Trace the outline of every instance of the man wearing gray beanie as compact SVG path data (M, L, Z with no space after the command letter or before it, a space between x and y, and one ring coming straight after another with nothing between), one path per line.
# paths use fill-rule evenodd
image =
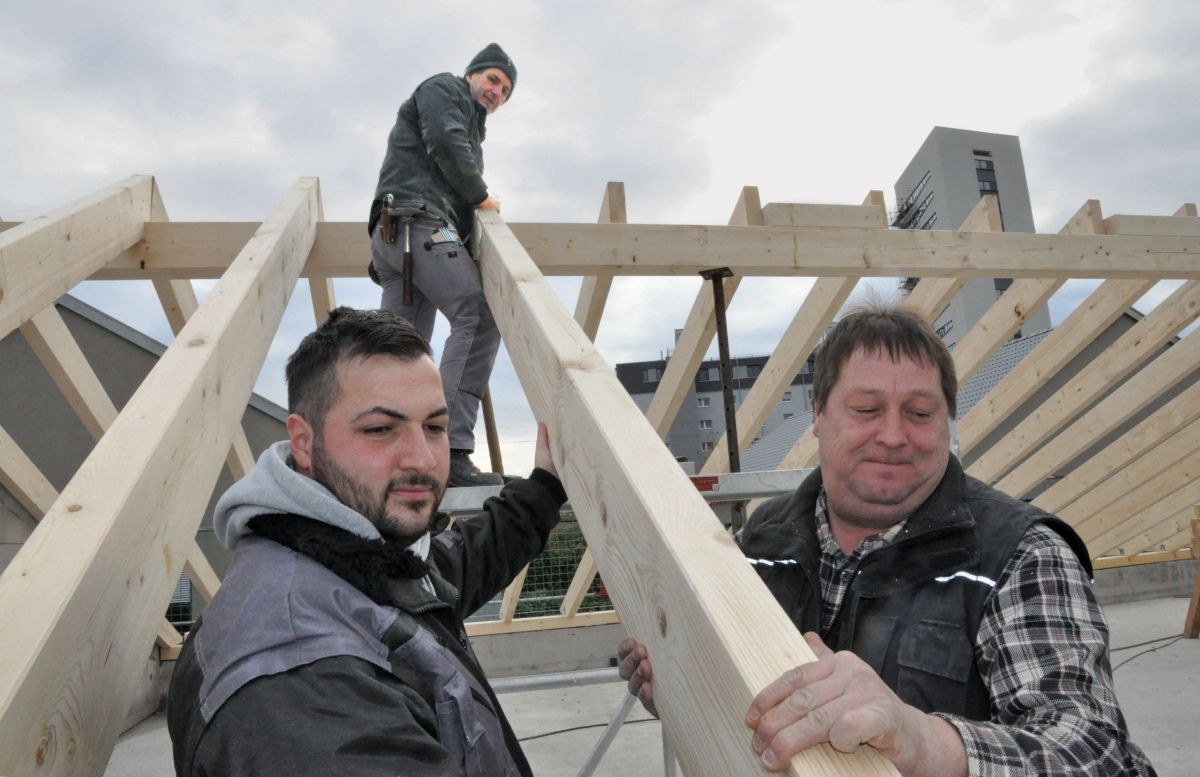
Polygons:
M449 320L451 330L441 351L440 368L450 419L451 468L448 486L499 485L502 480L499 474L480 472L469 456L474 450L474 427L500 343L500 335L485 298L471 244L475 209L500 209L500 200L490 192L483 178L482 143L486 135L486 118L509 100L518 78L515 64L499 45L492 42L470 60L462 77L446 72L427 78L400 107L389 137L368 222L372 249L371 277L382 287L381 307L408 319L426 339L431 338L438 310Z

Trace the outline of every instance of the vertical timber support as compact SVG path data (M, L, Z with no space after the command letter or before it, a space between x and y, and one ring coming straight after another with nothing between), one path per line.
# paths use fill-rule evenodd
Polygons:
M1184 634L1185 638L1194 639L1200 637L1200 567L1198 567L1194 589L1185 621ZM1194 516L1191 521L1192 534L1191 543L1192 558L1200 560L1200 505L1195 505L1194 510Z
M117 738L122 716L111 713L129 707L136 675L179 574L265 354L314 241L319 194L316 179L301 179L262 225L96 446L0 579L0 611L5 613L5 638L0 643L0 774L40 775L101 774Z
M685 772L692 776L760 773L761 764L751 749L743 715L755 693L787 669L815 658L616 378L499 215L483 211L480 260L486 294L535 415L549 424L553 455L580 522L625 625L656 657L656 696L666 730L674 742L689 744L680 754ZM823 745L798 754L786 773L794 775L895 775L895 769L870 748L845 756Z

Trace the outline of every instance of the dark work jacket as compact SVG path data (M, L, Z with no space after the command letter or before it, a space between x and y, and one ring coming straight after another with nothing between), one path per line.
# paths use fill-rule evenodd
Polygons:
M990 697L975 665L975 640L986 604L1022 537L1033 524L1045 524L1060 534L1071 546L1090 576L1091 568L1085 544L1067 524L1037 508L1010 497L966 475L954 457L936 490L911 516L892 544L866 555L849 587L837 616L828 631L821 628L820 545L815 526L815 502L823 484L819 469L809 475L795 493L770 500L755 512L740 535L739 545L800 632L816 631L831 649L852 651L872 667L903 701L927 712L938 711L983 721L990 718Z
M289 777L336 774L437 777L529 777L531 770L467 639L462 620L497 593L543 548L565 496L558 479L538 469L529 480L510 482L499 497L486 501L482 515L460 521L432 539L427 567L404 552L380 561L377 544L319 522L294 516L266 516L250 521L254 534L242 538L221 588L186 641L168 691L168 720L179 777ZM435 591L427 591L420 579L426 571Z
M394 206L418 208L454 226L464 242L470 239L474 226L474 208L488 197L488 190L483 178L482 144L486 136L486 109L471 97L469 83L461 76L443 72L424 81L399 108L395 125L390 133L367 228L372 232L380 211L380 201L388 194L394 195Z

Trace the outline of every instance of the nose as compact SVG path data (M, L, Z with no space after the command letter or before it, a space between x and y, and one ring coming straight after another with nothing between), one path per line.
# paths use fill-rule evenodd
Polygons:
M418 429L398 440L395 454L396 464L399 469L417 472L423 474L431 473L436 469L437 460L434 449L434 445L424 433L424 429Z
M881 445L891 448L898 448L904 446L908 440L904 429L903 420L899 411L890 411L881 414L876 430L876 439Z

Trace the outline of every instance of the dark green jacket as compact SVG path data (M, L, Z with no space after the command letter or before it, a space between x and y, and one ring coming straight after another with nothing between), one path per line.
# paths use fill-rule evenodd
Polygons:
M397 206L417 207L453 225L465 241L472 235L475 207L487 198L488 190L483 178L482 143L486 134L486 109L471 97L469 85L463 77L444 72L425 80L399 108L396 122L390 133L369 222L371 231L378 219L379 202L389 193Z

